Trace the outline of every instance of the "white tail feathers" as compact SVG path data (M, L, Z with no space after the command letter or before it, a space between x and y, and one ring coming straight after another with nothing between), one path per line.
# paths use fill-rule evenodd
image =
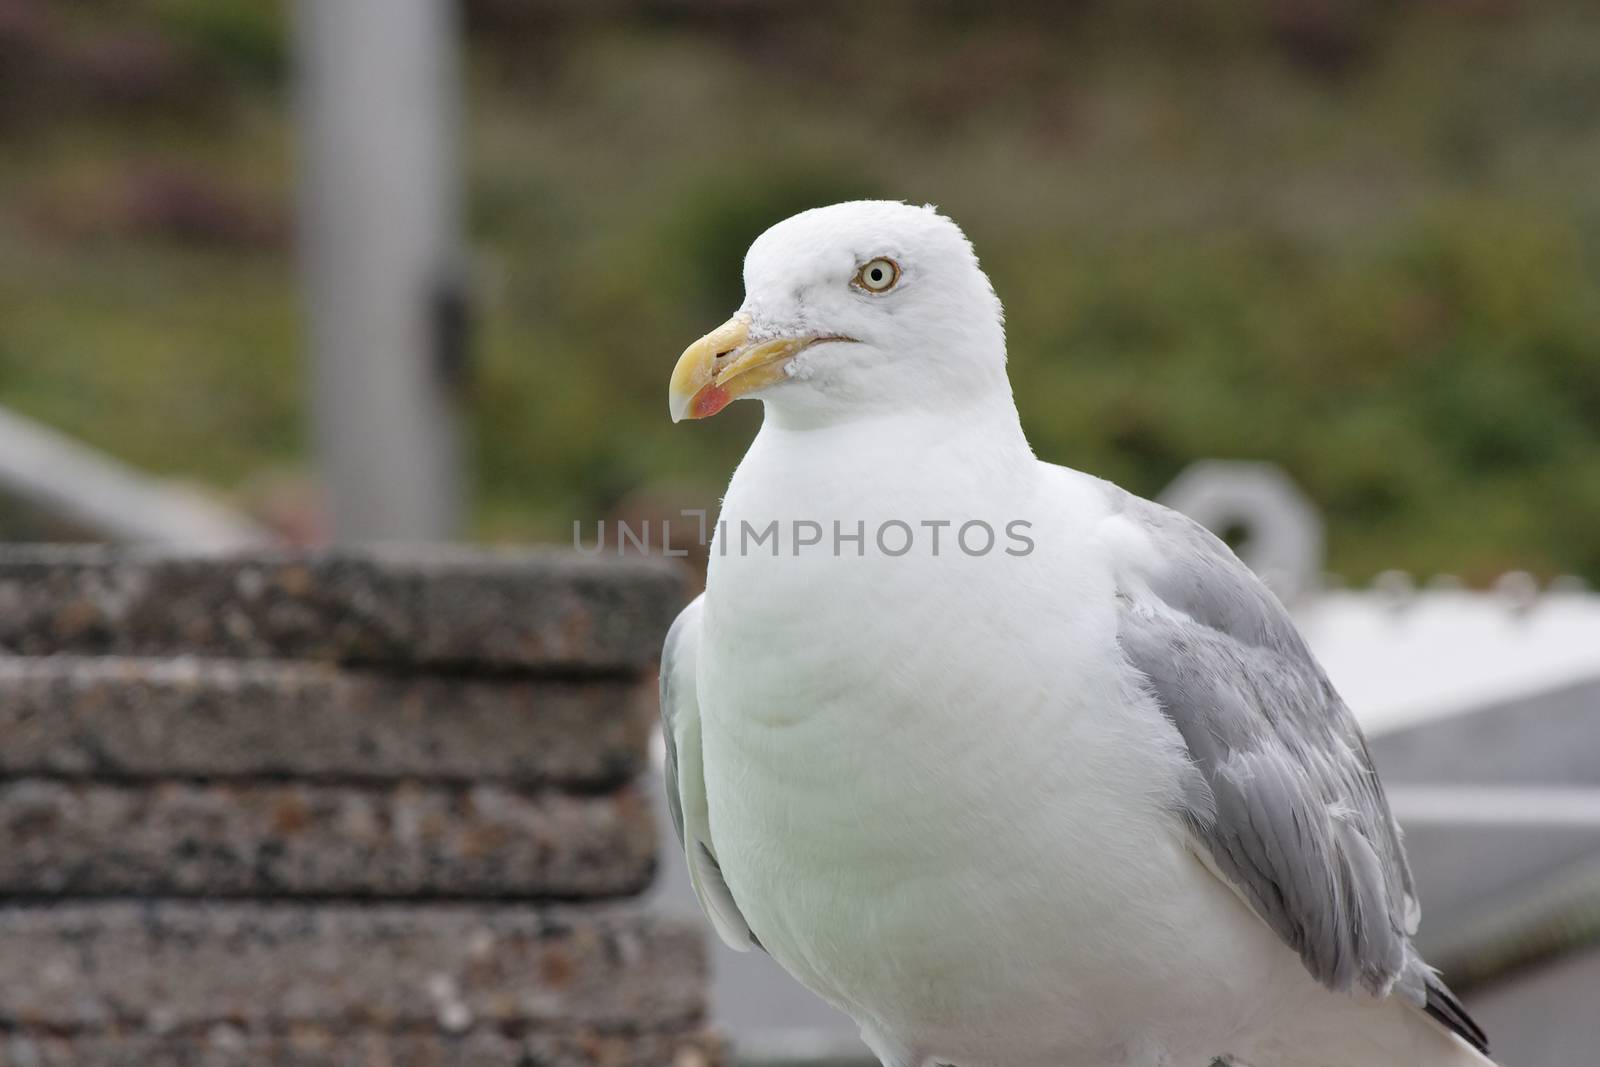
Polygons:
M1360 995L1349 996L1325 995L1275 1025L1272 1032L1241 1053L1236 1062L1242 1067L1497 1067L1496 1063L1413 1005L1394 995L1380 1001Z

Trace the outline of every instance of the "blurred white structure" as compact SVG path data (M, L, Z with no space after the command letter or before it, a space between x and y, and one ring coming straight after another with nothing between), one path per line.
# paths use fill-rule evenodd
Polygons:
M1260 462L1204 460L1187 467L1160 496L1161 502L1187 515L1229 540L1239 557L1274 590L1285 603L1293 605L1315 591L1321 579L1325 549L1323 521L1316 508L1285 473L1273 464Z
M180 543L199 548L225 549L264 545L275 539L271 531L200 493L168 481L156 479L56 431L0 407L0 490L86 533L124 542Z
M1522 593L1527 583L1515 577L1493 592L1453 589L1326 591L1296 608L1297 624L1368 733L1397 729L1481 706L1518 700L1533 694L1600 679L1600 596L1577 590L1536 591L1531 598Z

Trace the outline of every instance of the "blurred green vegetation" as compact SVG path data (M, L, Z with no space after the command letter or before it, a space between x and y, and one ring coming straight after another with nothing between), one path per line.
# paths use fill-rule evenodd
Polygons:
M969 232L1007 307L1014 382L1037 452L1153 494L1196 457L1268 458L1285 466L1327 513L1333 569L1359 580L1390 566L1486 581L1509 567L1600 578L1600 8L1590 1L1153 3L998 6L821 4L796 17L777 4L618 3L604 19L558 3L481 0L467 4L471 46L467 167L481 319L470 409L480 537L567 538L571 520L604 514L638 493L711 498L736 462L760 414L743 404L708 424L669 425L664 380L680 348L738 305L741 251L763 227L803 207L864 195L936 202ZM305 476L304 382L292 258L289 51L282 11L256 0L153 0L75 5L0 0L0 400L148 468L209 483L254 507L271 478Z

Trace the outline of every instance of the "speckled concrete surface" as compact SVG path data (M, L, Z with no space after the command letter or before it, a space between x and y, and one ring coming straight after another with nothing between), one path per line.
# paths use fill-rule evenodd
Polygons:
M259 1033L220 1023L198 1034L162 1036L136 1033L107 1037L76 1037L23 1032L0 1036L0 1067L240 1067L247 1064L269 1067L711 1067L724 1061L723 1043L706 1030L688 1030L666 1033L611 1033L589 1030L518 1034L476 1026L456 1035L431 1031L391 1032L364 1027L344 1031L301 1027L284 1034Z
M658 847L654 814L639 785L655 723L653 669L663 633L687 595L679 571L659 561L610 561L549 552L506 556L462 551L237 557L15 546L0 549L0 899L0 1013L0 1067L706 1067L722 1062L722 1045L705 1030L707 968L703 926L646 914L634 900L653 876Z
M81 778L268 777L345 781L421 778L548 784L592 790L624 783L643 770L649 737L656 728L655 692L650 680L406 674L346 669L328 663L66 656L0 658L0 773Z
M595 558L553 551L497 554L446 549L355 553L211 556L89 547L0 546L0 648L23 654L203 655L248 658L291 658L397 666L587 672L629 672L658 656L661 638L685 597L684 573L664 560Z
M409 784L384 788L266 783L122 785L22 778L0 782L0 894L136 895L562 898L630 895L644 890L653 874L656 851L655 830L649 803L633 789L592 797L491 786L443 787Z
M683 1029L699 1022L703 1009L704 943L697 926L653 919L627 904L555 907L174 902L0 906L0 930L9 958L29 960L29 966L0 968L0 1016L9 1026L79 1031L120 1026L160 1034L223 1022L277 1030L303 1024L346 1029L369 1026L459 1029L478 1024L523 1027L588 1027L645 1032Z

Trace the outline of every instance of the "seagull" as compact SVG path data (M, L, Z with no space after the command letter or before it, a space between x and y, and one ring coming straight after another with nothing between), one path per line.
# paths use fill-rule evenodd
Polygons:
M733 949L765 951L805 986L853 1018L883 1067L1206 1067L1463 1067L1488 1065L1486 1037L1411 943L1421 914L1401 839L1360 730L1277 599L1218 538L1185 517L1085 473L1037 460L1023 432L1007 375L1002 306L962 230L932 207L872 201L815 208L778 223L753 242L744 263L745 300L734 317L687 348L670 376L672 420L706 418L744 396L763 402L763 424L732 477L716 524L705 590L670 627L660 669L668 800L696 893L711 926Z

